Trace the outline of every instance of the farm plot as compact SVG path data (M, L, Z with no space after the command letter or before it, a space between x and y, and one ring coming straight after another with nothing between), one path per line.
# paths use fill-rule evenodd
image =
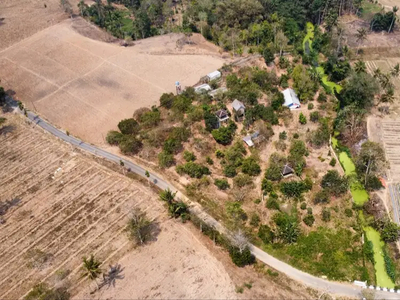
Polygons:
M112 171L94 162L91 158L75 152L69 145L65 144L29 125L23 124L20 116L7 115L7 125L11 132L0 135L0 299L16 299L22 297L36 284L43 281L53 284L68 283L70 290L74 295L87 288L88 283L80 278L80 268L83 256L93 254L103 262L102 268L106 269L109 264L118 262L129 250L132 255L122 260L127 273L138 280L134 283L141 286L136 290L136 298L142 298L149 295L160 298L171 297L196 298L196 294L203 286L208 288L197 295L207 298L231 298L234 293L234 287L226 273L210 252L179 224L167 217L165 210L155 193L138 183ZM160 224L161 232L158 236L158 240L138 250L132 250L133 244L128 238L125 230L129 214L133 208L139 208ZM181 284L177 285L173 288L162 280L167 271L174 268L179 271L171 275L171 280L181 280ZM175 254L167 259L168 254L165 249L173 250ZM133 267L140 258L141 271ZM120 291L116 288L113 293L117 299ZM151 262L147 263L148 257L146 253L151 253ZM145 280L141 276L143 269L147 275ZM157 283L157 294L151 292ZM132 286L132 282L128 280L123 283ZM162 274L158 273L159 268L166 271ZM199 261L202 265L199 272ZM184 258L184 264L179 263Z
M209 46L203 37L195 36L196 46L182 44L183 34L171 34L137 42L137 46L124 47L91 39L80 34L74 29L78 25L91 27L83 20L78 18L73 20L67 20L41 31L11 47L0 52L0 78L5 89L10 89L17 93L15 97L26 105L30 109L35 110L52 123L91 143L103 144L105 135L109 130L114 129L120 120L131 116L136 109L157 104L162 92L175 92L175 82L179 80L182 86L191 86L198 82L201 77L210 72L221 67L225 61L218 52L218 48Z

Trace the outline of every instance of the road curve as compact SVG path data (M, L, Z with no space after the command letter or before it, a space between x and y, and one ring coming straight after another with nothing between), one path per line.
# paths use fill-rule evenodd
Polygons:
M351 284L329 281L309 274L301 271L279 260L253 245L251 245L251 250L254 256L261 261L292 279L310 287L327 293L361 299L361 288ZM27 117L33 122L48 132L70 144L95 155L109 160L118 164L122 161L127 169L147 179L145 174L146 170L140 166L130 161L101 149L95 146L86 143L61 131L42 119L31 111L27 111ZM221 232L226 233L227 231L224 226L201 209L200 205L192 203L191 209L201 218ZM149 179L162 190L169 188L173 191L177 191L179 196L187 199L185 196L179 193L175 187L155 174L151 172ZM400 299L400 294L381 291L376 291L376 297L380 299Z

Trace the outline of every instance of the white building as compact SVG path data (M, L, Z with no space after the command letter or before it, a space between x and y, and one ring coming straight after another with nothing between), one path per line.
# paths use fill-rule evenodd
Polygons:
M281 93L284 95L284 99L285 101L283 105L291 109L296 109L301 107L300 101L299 100L294 90L289 88L287 89L286 89Z
M210 72L212 73L207 74L207 76L206 76L208 80L209 81L217 79L221 77L221 72L220 72L216 70L217 71Z
M207 84L202 84L196 87L194 87L195 91L195 92L199 94L204 92L208 92L212 90L210 86Z

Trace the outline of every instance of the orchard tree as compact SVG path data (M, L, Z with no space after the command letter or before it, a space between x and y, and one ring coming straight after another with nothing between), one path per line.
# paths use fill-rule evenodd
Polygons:
M369 177L373 175L381 172L386 164L385 153L380 144L370 141L366 141L362 146L359 154L356 160L356 166L358 173L363 175L364 179L365 186Z

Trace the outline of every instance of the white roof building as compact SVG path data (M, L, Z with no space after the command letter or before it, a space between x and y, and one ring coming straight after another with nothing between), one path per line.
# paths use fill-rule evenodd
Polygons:
M232 102L232 107L236 112L237 110L237 112L241 110L244 111L245 109L245 107L243 103L236 99Z
M207 92L212 90L210 86L207 84L202 84L196 87L194 87L196 93L201 94L199 93Z
M214 98L217 94L221 93L222 94L228 91L229 90L225 87L220 87L220 88L213 90L208 93L210 96Z
M220 78L221 76L221 72L220 72L216 70L217 71L210 72L212 73L207 74L207 77L209 81Z
M293 109L300 108L301 106L300 102L294 90L289 88L287 88L281 93L284 95L284 99L285 101L283 105L291 109Z

